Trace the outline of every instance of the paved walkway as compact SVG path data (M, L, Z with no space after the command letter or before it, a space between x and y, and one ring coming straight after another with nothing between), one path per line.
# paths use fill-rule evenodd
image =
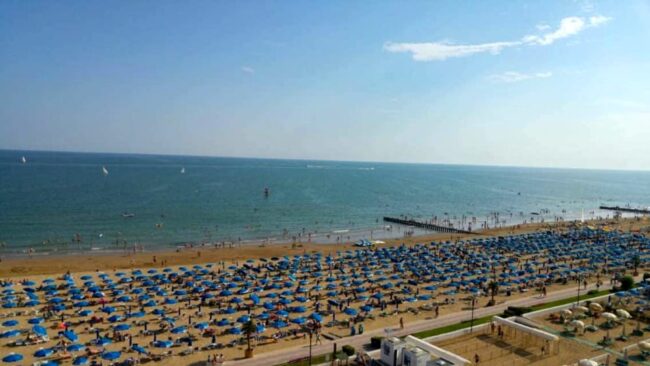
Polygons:
M528 307L576 296L577 292L577 285L571 285L565 289L549 293L546 297L535 295L504 302L491 307L474 308L474 319L490 315L496 315L503 312L509 306L517 306ZM224 364L227 366L266 366L277 365L309 356L309 345L302 345L264 353L256 354L254 358L229 361ZM390 335L399 337L453 324L472 319L470 310L443 315L437 318L423 320L406 324L404 329L399 329L398 317L395 317L395 327L391 329ZM352 345L358 350L370 342L370 338L374 336L386 336L385 329L374 329L363 334L351 337L347 337L333 341L323 340L323 345L312 346L312 354L316 356L333 351L333 343L337 343L337 349L340 350L343 345ZM587 290L581 289L581 295L586 294L588 290L596 289L596 285L589 285ZM610 285L602 285L601 290L609 289Z

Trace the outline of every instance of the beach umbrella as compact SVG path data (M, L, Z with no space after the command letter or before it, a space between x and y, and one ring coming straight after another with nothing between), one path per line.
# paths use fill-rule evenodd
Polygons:
M72 342L74 342L78 340L78 336L71 330L66 330L62 332L62 334L63 336Z
M171 298L167 298L165 301L165 304L170 305L176 304L179 302L175 299Z
M84 345L77 343L76 343L69 345L66 349L67 351L72 352L77 352L82 350L86 348Z
M20 323L17 320L13 319L11 320L3 321L2 326L7 327L12 327L17 325Z
M360 311L361 310L365 312L371 312L373 309L373 307L368 305L364 305L360 307Z
M347 307L344 311L345 314L351 316L356 316L358 313L355 309Z
M60 364L56 361L52 360L47 360L40 363L39 362L39 366L57 366Z
M153 343L153 345L154 347L159 348L168 348L172 347L173 343L174 342L162 340L159 340Z
M34 353L34 357L43 358L43 357L47 357L53 354L55 352L50 348L40 348Z
M0 333L0 338L7 338L14 337L20 334L21 333L19 330L13 329L11 330L9 330L2 333Z
M24 358L23 357L21 354L15 353L10 353L2 358L3 362L7 363L11 363L20 361Z
M185 326L180 326L175 328L174 328L169 331L173 334L179 334L186 333L187 331L187 327Z
M298 318L292 319L291 322L295 324L301 325L306 323L306 322L305 318L300 317Z
M130 348L140 354L147 354L148 352L148 350L141 346L137 344L135 344Z
M36 317L28 320L28 323L31 324L39 324L43 322L45 320L41 317Z
M128 314L129 317L132 318L141 318L145 316L145 313L141 311L137 311L139 312L136 312Z
M104 352L101 357L105 360L110 361L120 358L121 354L121 352L117 351L112 351L110 352Z
M310 318L318 322L321 322L323 318L321 314L317 313L312 313L310 316Z
M100 338L94 340L93 343L98 346L104 346L112 343L112 340L108 338Z
M248 323L246 322L250 321L250 316L246 315L244 315L237 318L237 322L240 323Z
M642 341L638 343L638 346L641 350L646 352L650 352L650 343L646 341Z
M578 366L597 366L599 365L598 362L588 359L583 359L578 362Z
M40 336L46 336L47 334L47 332L45 328L39 325L34 325L32 328L32 332L37 335Z
M258 333L262 333L266 331L266 329L263 324L257 324L256 327L256 332Z
M233 327L228 329L228 333L236 335L238 335L242 333L241 328L237 327Z
M618 315L618 317L625 319L630 319L631 317L631 316L628 311L627 311L623 309L617 309L616 311L616 315Z
M78 312L78 315L83 317L86 316L93 314L93 312L94 311L86 309L88 310L83 310Z
M83 356L79 356L75 358L74 359L72 364L75 365L84 365L88 364L89 361L87 357Z
M195 329L204 330L208 328L209 326L210 325L206 322L202 322L194 325L194 327Z
M272 323L271 322L271 326L275 328L283 328L288 326L288 324L284 321L276 321Z
M228 319L222 318L224 319L219 320L216 324L223 327L224 326L230 325L230 321Z
M116 331L125 331L130 329L131 327L130 325L125 323L121 323L114 326L113 329Z
M606 312L602 314L602 316L603 318L609 321L614 321L618 319L616 315L612 313Z

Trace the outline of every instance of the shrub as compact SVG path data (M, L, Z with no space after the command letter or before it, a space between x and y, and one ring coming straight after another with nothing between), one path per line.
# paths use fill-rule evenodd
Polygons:
M342 348L342 350L348 357L353 356L356 352L355 348L353 346L349 345L344 345Z
M631 290L634 286L634 279L630 276L625 276L620 280L621 284L621 290L623 291L627 291Z
M598 290L594 289L590 290L587 293L587 295L596 295L598 292Z
M649 279L650 279L650 272L645 272L643 275L643 280L645 281Z
M528 307L522 307L510 306L504 311L504 315L505 317L516 316L521 316L524 314L532 311L532 309Z
M379 349L381 346L381 342L383 339L383 337L378 336L375 336L371 337L371 347L374 349Z

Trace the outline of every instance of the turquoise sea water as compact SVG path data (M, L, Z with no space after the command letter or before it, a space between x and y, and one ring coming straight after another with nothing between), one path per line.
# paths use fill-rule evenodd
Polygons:
M390 233L377 229L384 226L380 217L406 215L424 220L448 218L455 223L464 215L480 222L493 213L499 213L501 219L513 223L531 219L578 218L584 208L585 217L608 214L597 211L600 204L650 207L650 172L600 171L436 165L336 162L198 157L10 151L0 151L0 242L4 242L3 253L18 253L32 247L38 252L84 250L95 248L107 249L139 243L150 249L189 243L262 239L289 240L300 233L318 232L322 241L333 239L342 230L351 230L338 235L357 237L368 236L371 228L375 237L403 235L394 230ZM262 191L268 186L271 194L266 199ZM72 242L78 232L81 242ZM548 212L540 217L532 212ZM123 217L123 213L134 214L129 218ZM20 161L23 155L28 161L24 164ZM109 175L102 173L104 165Z

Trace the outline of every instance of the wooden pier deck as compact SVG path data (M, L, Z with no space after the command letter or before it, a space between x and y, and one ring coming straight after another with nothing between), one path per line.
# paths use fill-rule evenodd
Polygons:
M412 220L407 220L398 218L390 217L383 217L383 221L393 223L409 226L416 227L439 232L447 233L464 234L476 234L472 232L455 228L443 226Z

